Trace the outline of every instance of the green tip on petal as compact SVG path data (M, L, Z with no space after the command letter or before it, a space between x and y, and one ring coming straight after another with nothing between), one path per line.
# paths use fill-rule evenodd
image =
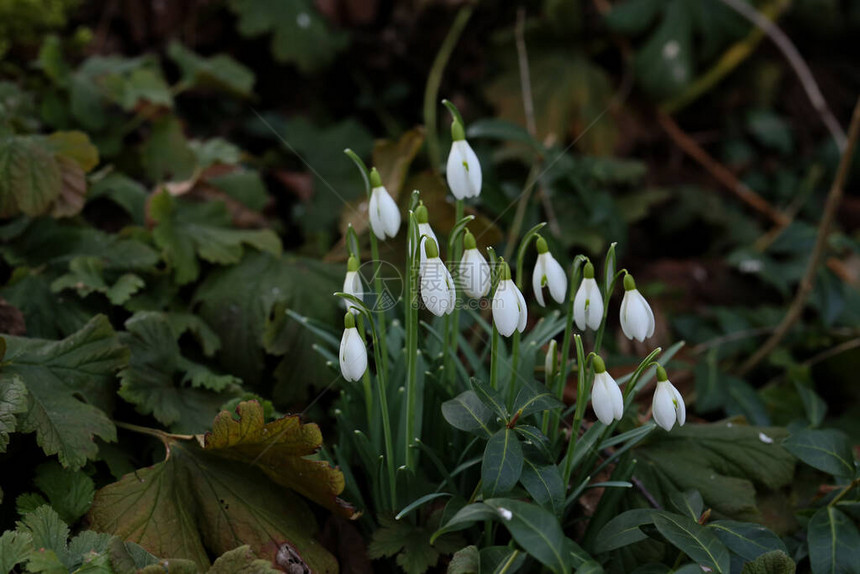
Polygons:
M370 176L370 182L372 188L381 187L382 183L381 177L378 171L375 167L371 169Z
M415 214L416 220L419 224L424 223L429 223L429 213L426 207L422 201L415 210Z
M509 265L502 259L500 259L501 268L500 273L500 280L511 280L511 271Z
M668 381L667 373L666 372L662 365L657 365L656 369L656 373L657 381L659 382Z
M584 267L583 272L583 277L587 279L594 279L594 269L593 264L589 261L587 261Z
M354 272L358 270L359 266L359 261L357 257L351 255L348 260L348 271L350 272Z
M593 358L593 365L595 374L599 374L605 372L606 370L605 364L603 360L600 356L596 355Z
M636 283L631 274L626 274L624 278L624 283L623 281L625 291L631 291L636 289Z
M435 240L429 237L426 237L424 245L427 258L434 258L439 257L438 247Z
M344 317L344 325L345 329L354 328L355 326L355 320L353 315L352 312L347 312Z
M547 253L549 251L548 246L546 240L542 236L538 236L536 242L536 247L539 254Z
M474 235L466 228L464 239L464 249L476 249L476 241Z
M452 124L451 127L452 141L461 141L465 140L465 131L463 126L460 122L455 119Z

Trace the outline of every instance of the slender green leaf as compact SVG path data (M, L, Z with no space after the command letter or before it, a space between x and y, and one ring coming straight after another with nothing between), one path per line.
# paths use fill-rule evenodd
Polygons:
M808 540L810 564L813 574L850 574L855 572L860 560L860 533L852 520L839 510L833 507L828 506L817 510L808 523Z
M482 382L478 379L473 377L470 381L472 388L484 404L495 412L498 417L505 421L510 421L510 414L506 408L504 400L499 392Z
M779 537L767 528L759 524L735 521L724 520L708 523L707 528L713 531L723 544L736 554L746 560L753 560L768 552L776 550L787 552L785 545Z
M696 490L690 490L685 492L673 492L670 496L670 502L679 512L697 522L702 513L704 506L701 494Z
M476 522L495 519L499 516L497 510L483 503L474 503L463 507L452 516L450 520L439 528L432 536L430 540L431 544L439 537L447 533L460 530L467 528Z
M730 555L728 550L713 533L690 518L666 512L657 512L653 518L654 524L660 533L664 536L674 545L699 564L710 568L722 574L730 574Z
M558 515L562 513L564 501L564 487L560 471L555 464L539 465L525 458L520 481L535 502Z
M656 512L652 509L633 509L622 513L609 520L601 530L597 537L594 550L601 553L611 551L648 538L639 526L652 523Z
M474 391L465 391L453 399L447 401L442 404L442 414L446 421L457 429L474 433L488 438L494 435L489 426L492 415L492 411L486 407Z
M496 509L501 523L508 529L515 541L531 555L557 574L563 574L569 571L570 563L565 550L565 538L558 520L553 514L536 505L517 500L493 498L485 500L485 504L490 507Z
M792 432L782 443L786 449L810 466L838 477L853 478L855 471L855 465L850 443L846 435L834 429L815 430L807 429L801 429Z

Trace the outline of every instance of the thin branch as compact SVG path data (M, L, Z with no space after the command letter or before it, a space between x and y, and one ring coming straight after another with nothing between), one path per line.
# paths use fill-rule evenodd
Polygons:
M517 14L517 19L515 27L515 36L521 84L521 88L527 129L529 133L533 138L537 138L537 131L529 68L528 57L525 41L525 8L519 7Z
M712 176L742 201L780 226L785 226L790 223L790 219L742 182L729 170L711 156L694 140L682 130L670 116L662 112L658 112L658 118L661 125L667 133L681 149L708 171Z
M826 127L830 132L840 152L844 152L847 144L845 133L829 108L809 68L789 38L776 24L743 0L720 0L725 4L757 26L775 43L797 75L813 107L817 111Z
M860 99L858 99L853 112L846 145L842 154L836 176L827 197L819 227L815 245L795 296L787 312L771 337L740 367L738 374L743 375L749 372L779 344L799 318L814 285L814 281L828 239L830 228L842 199L844 185L851 167L854 148L860 135Z

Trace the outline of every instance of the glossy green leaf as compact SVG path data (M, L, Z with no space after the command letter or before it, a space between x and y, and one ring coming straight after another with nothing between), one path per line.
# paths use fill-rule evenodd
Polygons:
M698 521L704 509L704 503L701 494L696 490L691 490L684 492L673 492L670 496L670 502L678 512L690 518L695 521Z
M478 396L475 391L465 391L453 399L444 402L441 407L443 416L448 423L460 430L474 433L487 438L492 437L491 420L494 414L484 404Z
M510 414L507 409L505 402L500 392L476 378L471 378L470 383L472 388L484 405L494 411L497 417L504 421L510 420Z
M562 513L564 502L564 485L559 467L553 464L540 465L533 462L528 458L524 458L520 482L535 502L558 515Z
M520 551L515 555L516 551L507 546L489 546L491 547L482 548L479 555L480 565L479 574L500 574L509 572L514 573L519 572L527 558L527 553ZM503 569L507 567L507 572Z
M473 503L465 506L460 509L431 536L431 544L440 536L446 533L461 530L467 528L476 522L494 519L498 517L498 513L496 509L490 507L483 503Z
M16 337L6 337L7 351L4 364L0 370L0 387L5 389L17 381L25 384L29 397L28 411L19 418L20 432L36 432L37 442L48 455L57 454L64 467L79 468L89 459L95 458L98 450L93 438L97 436L109 442L116 439L115 427L109 418L114 396L113 384L115 373L128 362L128 351L120 342L106 317L100 315L95 317L78 332L60 341L49 341Z
M817 469L838 477L853 478L855 471L854 457L847 436L843 433L834 429L815 430L807 429L799 429L794 431L782 443L786 449L807 464Z
M852 520L837 508L828 506L817 510L809 521L807 538L808 542L810 563L813 574L847 574L854 572L860 561L860 533Z
M529 554L538 560L552 571L558 574L563 574L569 571L570 565L564 549L564 542L565 538L558 520L552 513L536 505L512 499L491 498L484 501L487 506L496 509L499 517L499 522L505 526L519 546L527 550Z
M652 509L633 509L624 512L609 520L601 530L596 539L594 550L598 552L606 552L620 548L648 538L639 526L652 523L656 511Z
M535 382L527 381L522 381L521 389L516 397L513 410L516 413L521 411L521 417L525 417L535 413L558 408L563 408L564 404L548 389L543 385Z
M481 467L482 488L485 498L496 496L509 492L518 482L523 468L524 461L521 444L514 431L508 428L502 428L490 437L485 448Z
M735 521L722 520L709 523L707 527L733 552L746 560L753 560L765 553L776 550L787 552L785 545L779 537L767 528L759 524Z
M713 533L690 518L665 512L658 512L653 516L653 521L659 532L678 548L699 564L708 567L721 574L730 574L730 555L728 550Z

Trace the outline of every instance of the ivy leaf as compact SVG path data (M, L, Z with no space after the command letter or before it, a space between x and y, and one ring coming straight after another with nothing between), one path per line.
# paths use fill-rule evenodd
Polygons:
M6 531L0 537L0 572L5 574L12 571L15 566L27 559L27 558L33 550L32 538L30 534L14 531Z
M270 561L257 558L250 546L245 545L239 547L224 554L216 560L206 574L282 574L282 570L273 567Z
M207 428L223 403L238 394L240 379L227 375L217 375L204 366L183 358L170 323L164 314L156 312L138 312L125 323L127 332L121 335L123 342L129 347L131 354L128 366L120 372L121 385L119 394L122 398L135 405L141 414L151 414L161 423L179 432L201 432Z
M670 433L661 433L646 445L635 448L635 452L640 462L637 466L637 475L657 500L667 504L672 493L678 491L699 490L706 505L724 517L747 520L760 519L760 513L756 504L756 486L765 489L777 489L789 483L793 477L794 459L779 443L786 435L785 429L773 427L755 427L734 423L715 423L703 425L689 425L675 429Z
M45 213L60 193L63 184L60 166L51 151L45 148L39 136L8 136L0 138L0 217L7 218L22 212L27 215L36 216Z
M17 422L16 416L26 412L27 410L27 392L26 388L20 379L14 378L5 383L0 382L0 452L5 452L9 442L9 435L16 430ZM5 349L5 340L1 339L2 343Z
M293 0L289 2L272 3L267 0L230 0L229 6L239 17L238 30L242 36L253 37L272 33L271 48L272 54L277 61L295 63L303 73L312 72L329 64L335 55L345 44L344 34L331 30L310 0Z
M150 202L150 215L157 224L153 231L154 242L164 251L165 257L174 270L176 281L181 285L196 280L201 272L197 257L216 264L227 265L238 263L243 257L243 243L278 256L281 251L281 241L272 230L243 230L234 228L226 205L222 202L195 204L180 198L174 198L165 192L154 195Z
M255 402L239 404L237 421L229 412L222 412L205 438L186 440L159 432L167 450L167 457L163 462L137 471L98 491L88 517L94 530L107 532L139 544L153 554L193 560L201 570L209 565L208 553L220 555L246 543L260 557L273 561L282 547L291 549L311 571L326 574L337 571L336 560L312 538L317 528L314 516L300 497L279 485L285 484L321 497L323 501L350 515L336 497L343 485L343 475L325 463L306 459L304 455L320 447L319 429L314 425L302 425L297 416L288 417L263 425L262 406ZM279 461L264 451L267 447L289 461ZM259 467L247 464L259 456ZM305 473L285 476L277 472Z
M128 362L128 350L121 344L106 317L98 315L76 333L60 341L7 337L7 352L4 365L0 371L0 389L5 389L15 381L23 382L27 389L29 397L28 411L19 422L20 432L37 432L37 442L48 455L58 454L60 462L66 468L78 468L97 455L98 449L94 441L95 435L109 442L116 439L115 427L107 416L112 406L114 373Z
M51 506L63 521L72 525L88 511L92 502L95 490L95 486L93 480L83 472L64 469L57 463L52 461L41 465L36 469L35 485L47 496Z
M851 572L860 561L860 534L855 524L849 517L839 510L830 506L826 506L815 512L808 524L808 540L810 564L814 574L839 574Z
M179 67L182 73L184 83L192 87L214 88L232 93L245 98L251 97L255 78L254 72L228 55L220 54L207 58L199 55L185 47L177 41L171 41L167 50L167 54Z

